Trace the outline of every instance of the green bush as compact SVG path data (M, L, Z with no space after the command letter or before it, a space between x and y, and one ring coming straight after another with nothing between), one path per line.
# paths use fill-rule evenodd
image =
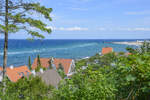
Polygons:
M71 79L67 79L61 83L58 89L54 92L54 96L53 97L57 100L108 100L112 99L111 100L115 99L115 94L114 94L116 91L115 87L113 83L111 85L111 80L106 77L106 76L102 74L100 70L94 71L93 70L91 66L89 66L89 68L83 71L82 70L73 76L72 75Z
M99 57L92 57L92 62L96 59L100 61L100 63L96 64L94 62L90 63L86 69L82 70L82 66L85 66L88 61L89 60L82 60L77 62L76 74L75 74L70 78L72 79L67 79L61 83L58 89L54 91L54 96L56 100L149 100L150 96L150 54L149 52L145 52L143 53L137 53L127 56L122 56L113 54L113 53Z
M15 83L11 82L7 80L6 91L5 95L2 94L2 92L0 92L0 98L3 100L49 100L51 97L51 93L50 93L53 88L52 86L48 86L43 82L42 82L41 78L37 77L33 77L29 76L31 77L27 79L28 78L24 78L19 80Z
M65 74L63 65L60 63L59 63L58 67L59 66L57 70L57 71L62 78L65 78L67 76Z

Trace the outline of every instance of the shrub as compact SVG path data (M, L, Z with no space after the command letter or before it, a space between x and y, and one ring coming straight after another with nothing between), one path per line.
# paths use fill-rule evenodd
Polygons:
M29 76L31 77L27 79L28 78L24 78L19 80L15 83L8 81L7 80L6 90L6 94L3 96L2 92L0 92L0 96L2 100L21 100L19 99L24 100L48 100L52 97L50 97L51 95L50 93L53 88L52 86L48 86L40 79L42 78L36 77Z

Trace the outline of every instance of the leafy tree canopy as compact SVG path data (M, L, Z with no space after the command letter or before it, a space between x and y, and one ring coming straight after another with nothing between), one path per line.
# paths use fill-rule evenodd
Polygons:
M51 11L52 13L52 8L46 8L45 6L41 6L40 3L30 2L29 2L25 0L9 0L8 9L8 26L5 26L5 19L4 21L5 15L6 13L4 9L4 4L3 6L1 2L0 19L1 23L0 24L0 29L3 34L6 30L9 33L14 33L20 31L18 30L23 30L27 32L28 34L32 36L32 38L36 37L40 38L44 38L45 37L41 34L40 34L39 30L45 32L50 33L51 31L51 29L47 27L47 23L45 23L39 19L38 15L40 15L48 21L52 21L51 17L50 16Z
M53 88L52 86L48 86L41 80L42 79L38 77L34 77L30 76L27 80L27 78L24 78L19 80L15 83L13 83L8 80L7 81L6 94L4 95L3 96L1 91L0 93L0 96L2 100L49 100L51 97L51 91Z

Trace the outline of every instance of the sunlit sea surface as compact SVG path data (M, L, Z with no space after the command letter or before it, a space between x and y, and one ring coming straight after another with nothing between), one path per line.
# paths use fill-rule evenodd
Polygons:
M33 61L39 53L40 55L40 57L49 57L64 58L81 59L79 58L89 57L94 55L97 53L101 52L101 49L104 47L113 47L115 52L123 51L126 52L126 49L124 48L128 47L128 45L117 44L113 44L112 42L131 41L137 41L135 40L110 40L106 39L108 40L36 40L32 41L26 40L9 40L8 51L8 66L12 65L17 66L24 65L28 65L28 57L31 56L31 60L33 63ZM3 48L4 40L0 40L0 66L2 66L3 59ZM129 46L135 48L137 46Z

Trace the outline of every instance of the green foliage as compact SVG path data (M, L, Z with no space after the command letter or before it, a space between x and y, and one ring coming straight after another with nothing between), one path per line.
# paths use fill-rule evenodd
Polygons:
M58 90L54 90L54 96L56 100L149 100L150 96L150 53L147 44L146 49L141 49L142 48L146 46L141 46L140 48L142 52L136 53L127 56L123 56L122 57L123 53L117 55L113 53L112 53L102 56L95 55L89 59L84 59L77 62L76 65L77 65L76 72L71 78L72 79L67 79L60 84ZM81 66L87 66L87 68L83 70ZM97 63L95 63L95 59L96 60L100 61ZM90 64L86 64L90 62Z
M125 55L125 53L123 52L119 52L118 55Z
M50 93L53 88L52 86L48 86L41 80L42 79L38 77L34 77L30 76L28 79L26 78L21 79L15 83L13 83L9 81L7 81L6 93L3 97L2 92L0 92L0 98L3 100L50 100L51 93Z
M50 60L52 60L50 56L49 65L49 69L53 69L52 65L52 61Z
M111 64L117 62L117 57L115 53L110 53L103 56L101 56L100 61L100 66L104 67L107 66L111 66Z
M44 19L46 19L48 21L52 21L50 14L52 10L52 8L47 8L43 6L42 6L38 3L32 2L31 4L31 1L27 2L26 0L6 0L4 1L0 0L0 33L5 33L4 51L3 67L5 68L3 70L4 72L7 65L7 58L8 40L8 34L11 33L15 33L21 30L23 30L27 32L32 38L32 39L36 37L37 38L45 38L43 34L39 33L42 31L42 32L51 33L51 29L49 28L47 28L47 24L41 21L38 17L34 16L35 12L37 16L38 15L42 15ZM3 77L5 77L5 74L3 74ZM5 82L3 82L4 86L5 86ZM4 93L5 91L5 87L4 88ZM39 70L39 67L38 68Z
M43 69L44 71L48 69L44 67Z
M28 62L28 66L30 70L32 70L31 65L31 57L29 56Z
M36 66L35 72L39 72L41 68L42 68L40 59L40 55L38 53L37 58L37 68Z
M77 70L81 68L81 66L86 66L87 62L87 60L86 59L82 59L82 60L77 61L75 65L76 65L75 69Z
M143 46L142 44L139 50L140 53L146 53L150 52L150 41L144 41Z
M38 53L37 58L37 66L41 66L40 55Z
M146 53L142 54L137 54L131 55L128 57L123 57L119 59L121 61L117 62L117 66L114 71L116 79L117 79L116 84L119 91L118 94L123 98L134 98L143 100L147 100L148 97L149 99L149 95L150 87L149 89L150 76L150 72L149 74L150 68L150 55L149 53Z
M116 91L113 85L114 84L110 84L111 82L112 81L105 76L107 75L103 75L100 70L94 71L93 70L91 66L89 66L89 68L83 71L84 70L80 70L78 73L71 77L71 79L67 79L63 82L60 85L58 89L54 92L54 96L53 97L57 100L111 100L109 99L113 100L115 96L114 93Z
M138 53L137 50L138 49L134 49L130 47L127 47L126 50L132 54L134 54Z
M39 72L41 68L40 66L37 66L35 70L35 72Z
M150 51L150 41L144 41L142 45L138 48L136 48L134 49L129 47L125 49L128 49L126 50L133 54L139 53L140 54L145 53L149 53Z
M59 65L58 64L59 67L57 68L64 71L64 68L62 64L60 62Z
M93 56L88 59L86 59L88 60L83 63L88 63L94 65L92 64L97 65L98 65L98 67L112 66L111 65L111 64L117 62L117 57L115 53L113 52L114 53L110 53L102 56L98 55Z
M38 78L31 78L27 79L25 78L20 80L16 83L7 82L6 92L5 96L2 96L2 92L0 92L0 95L3 100L3 98L7 100L11 99L14 100L18 100L21 98L20 97L25 100L48 100L51 98L54 100L149 100L150 96L150 53L147 45L146 49L142 49L142 52L138 52L131 55L125 56L121 56L125 54L121 53L117 55L114 53L107 54L103 56L96 55L88 59L83 59L77 62L76 65L76 70L74 75L72 75L70 79L65 79L59 84L58 89L55 89L51 90L52 88L48 86L47 86ZM58 72L63 78L65 77L64 70L62 64L59 64ZM82 66L87 66L87 68L82 70ZM94 62L98 60L98 63ZM145 46L141 46L142 48ZM38 59L40 58L38 55Z
M57 70L57 71L62 78L65 78L67 76L65 74L63 65L60 63L59 63L58 67L59 66Z
M38 18L37 19L34 15L36 12L36 15L40 15L45 19L48 21L52 21L51 17L50 16L51 11L52 13L52 8L46 8L45 6L41 6L39 3L33 2L27 2L24 0L19 0L13 1L15 0L9 0L8 5L4 5L3 6L1 2L0 4L1 5L0 11L1 9L0 16L1 21L0 28L1 32L3 32L3 33L7 31L9 33L15 33L21 30L23 30L25 31L32 36L32 38L38 37L39 38L44 38L44 34L43 36L40 32L41 31L48 33L51 33L51 29L49 28L47 28L47 24L43 22ZM4 9L5 6L8 6L8 24L9 25L5 26L5 17L6 13ZM35 28L34 30L29 27ZM4 2L3 2L4 4L6 3Z

